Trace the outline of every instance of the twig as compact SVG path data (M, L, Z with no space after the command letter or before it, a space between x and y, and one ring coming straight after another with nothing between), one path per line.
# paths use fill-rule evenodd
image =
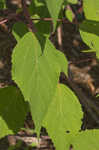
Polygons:
M3 24L9 21L10 20L14 19L18 19L20 14L12 13L10 14L6 17L5 18L1 17L4 19L0 19L0 24Z
M4 19L0 20L0 25L5 23L9 20L7 19Z
M31 32L37 32L37 31L31 18L30 19L30 14L29 14L25 0L22 0L22 2L23 12L25 17L28 22L28 24L29 28L33 31Z
M59 48L62 52L63 51L62 38L62 25L60 25L57 29L57 35Z
M29 13L25 2L23 1L25 0L23 0L22 4L23 2L23 10L25 17L28 21L28 23L29 23L31 27L29 28L33 28L34 32L36 31L35 27L34 26L33 21L38 21L36 20L41 21L51 21L52 23L53 19L51 18L30 18L30 14ZM16 16L18 18L20 16L20 12L19 14L9 12L11 13L6 17L5 18L0 20L0 24L2 24L7 22L12 19L15 19ZM72 22L71 23L68 19L64 18L60 18L62 19L57 19L57 22L60 22L72 24L76 24L78 23ZM6 16L8 12L8 10L5 10L3 13L3 15L5 11Z
M8 138L9 144L12 145L16 145L17 140L21 140L21 142L25 142L28 146L29 145L33 143L36 143L34 144L38 147L36 148L45 148L43 149L47 148L47 144L48 146L47 142L48 144L51 140L52 139L48 136L42 136L39 138L31 136L25 136L13 135L9 135Z

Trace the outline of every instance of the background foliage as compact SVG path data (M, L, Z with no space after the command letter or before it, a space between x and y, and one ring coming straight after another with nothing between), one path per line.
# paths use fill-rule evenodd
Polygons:
M0 90L0 101L1 99L0 108L0 137L10 134L14 134L21 128L24 123L25 118L28 111L30 110L35 124L35 130L39 137L41 127L44 126L47 130L49 135L52 139L56 148L60 150L69 149L71 143L74 147L74 149L96 150L99 148L98 141L99 135L98 130L91 130L81 131L81 126L82 122L83 114L81 106L77 97L71 89L65 85L61 84L59 81L60 73L63 72L68 77L68 63L67 59L62 52L60 52L54 47L49 39L49 35L56 30L58 26L57 21L61 15L61 13L66 4L70 4L71 3L75 4L77 1L70 0L66 1L62 0L49 0L41 1L37 0L33 0L27 10L24 6L22 9L26 12L24 16L28 23L23 22L18 20L13 27L12 32L17 41L17 43L13 50L12 57L12 78L15 82L19 88L14 87L16 86L11 86L1 89ZM99 22L98 0L83 0L83 6L85 17L85 19L79 26L80 33L83 40L92 50L96 51L97 59L99 56L98 48L99 46L98 41L99 35L98 30L99 26ZM0 1L0 9L5 9L6 5L4 0ZM28 24L31 23L31 18L33 24L38 32L33 32L33 31ZM53 24L51 25L49 21L44 21L44 18L51 18L51 21L53 21ZM34 24L33 20L34 18L39 19ZM68 14L67 17L69 20L71 14Z

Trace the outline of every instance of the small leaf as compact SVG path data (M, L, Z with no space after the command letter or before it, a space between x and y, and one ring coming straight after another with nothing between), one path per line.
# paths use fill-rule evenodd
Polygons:
M45 0L46 3L51 16L53 19L54 27L54 31L55 29L57 20L59 13L60 12L63 1L64 0Z
M99 97L99 94L97 94L96 97Z
M99 57L99 22L90 20L87 20L83 22L80 26L80 33L83 40L92 50L96 51L96 55L98 59Z
M73 20L73 14L71 10L67 9L66 12L66 16L71 23Z

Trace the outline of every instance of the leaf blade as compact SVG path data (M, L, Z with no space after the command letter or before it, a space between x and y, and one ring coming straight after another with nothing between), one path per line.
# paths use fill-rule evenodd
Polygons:
M81 121L82 115L81 107L77 99L77 98L71 90L67 87L65 85L59 84L56 91L56 94L54 95L52 103L51 103L47 113L45 119L43 123L52 139L53 140L56 147L56 149L64 149L68 147L69 149L69 145L73 137L77 134L80 129L81 125Z
M12 73L13 81L14 79L20 88L24 96L25 100L28 100L30 104L32 115L34 122L35 122L37 131L39 132L42 122L43 119L54 94L59 78L60 73L63 69L64 72L67 72L67 64L68 66L65 56L59 52L58 52L48 39L46 40L44 48L43 53L42 52L39 41L34 34L30 33L27 33L19 42L15 49L14 50L12 57L12 64L13 62L12 69ZM62 63L62 64L59 62L60 60ZM23 68L26 67L27 69ZM20 57L21 55L21 59Z
M47 5L47 6L52 18L53 18L54 28L54 30L56 26L56 22L61 8L63 1L64 0L57 0L59 1L55 0L47 0L45 1Z

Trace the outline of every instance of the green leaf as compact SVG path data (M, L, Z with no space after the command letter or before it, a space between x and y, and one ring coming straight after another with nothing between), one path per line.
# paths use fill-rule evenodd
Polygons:
M98 6L99 1L97 0L83 0L83 6L86 19L99 21L99 4Z
M39 18L45 18L50 17L50 15L47 7L45 1L35 0L36 1L32 1L30 7L29 5L29 9L28 9L30 13L30 14L33 18L35 15L39 16Z
M45 35L43 34L48 35L50 34L52 30L51 21L43 21L42 18L51 18L51 17L49 13L48 9L45 2L44 1L40 1L36 0L34 1L32 1L31 6L30 4L29 11L32 19L33 19L36 29L37 27L37 32L42 34ZM39 19L40 20L35 20L35 19Z
M42 21L44 20L40 21L37 23L35 23L36 28L38 33L49 36L49 32L50 34L52 30L51 23L47 21Z
M51 16L53 18L54 28L55 29L58 16L61 9L61 8L63 1L64 0L45 0L46 3Z
M96 52L96 50L90 49L92 50L89 49L87 50L83 50L81 51L85 53Z
M99 97L99 94L97 94L96 97Z
M76 0L66 0L70 3L75 4L79 1Z
M66 12L66 16L71 23L73 20L73 14L71 10L67 9Z
M56 89L59 78L60 72L63 71L66 73L67 73L67 62L65 57L62 53L55 49L55 48L49 40L50 39L46 39L46 41L43 52L40 46L40 44L38 40L35 35L30 32L29 32L21 39L15 48L12 57L12 64L13 62L12 69L12 73L13 81L14 79L20 88L25 98L25 100L29 100L30 105L33 119L34 120L36 125L37 131L39 131L43 120L49 105L51 102L53 96ZM62 65L61 63L62 61Z
M92 50L96 51L96 54L99 59L99 22L90 20L87 20L83 22L80 26L80 33L83 40Z
M5 9L6 7L6 1L4 0L0 0L0 9Z
M88 131L83 131L78 134L73 140L72 143L75 150L79 150L77 149L82 150L98 150L99 148L99 143L98 145L99 137L99 130L86 130Z
M49 134L54 142L55 145L57 150L64 149L66 149L69 145L70 140L77 134L81 127L81 119L83 114L82 113L81 106L76 96L75 95L69 88L62 84L58 84L55 94L47 112L46 115L44 122L44 126L46 127Z
M18 22L14 24L12 30L12 32L17 41L18 42L28 31L29 33L27 26L22 22Z
M97 35L98 37L99 35L99 28L98 30L99 26L99 21L87 20L86 20L81 24L80 25L80 29L85 32L86 32Z
M19 131L19 130L22 126L23 128L24 122L28 108L28 103L27 105L25 101L24 103L24 99L19 89L15 87L11 86L9 87L8 87L0 89L0 138L1 138L9 134L13 134Z

